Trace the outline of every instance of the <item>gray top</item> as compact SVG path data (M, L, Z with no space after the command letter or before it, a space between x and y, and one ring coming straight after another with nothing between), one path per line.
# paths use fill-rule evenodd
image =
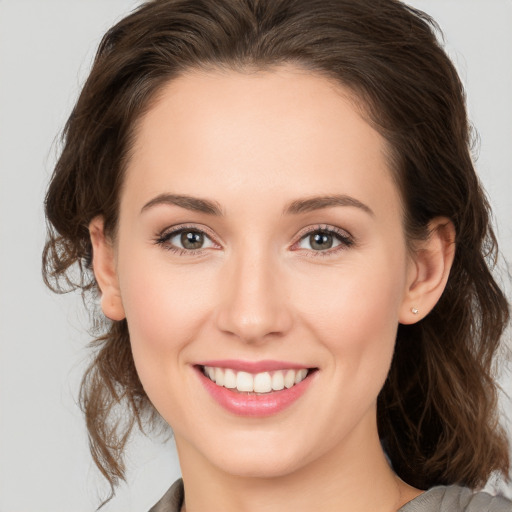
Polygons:
M512 502L502 497L494 497L484 492L475 493L469 489L457 486L438 486L430 489L400 508L397 512L512 512ZM149 512L180 512L184 496L183 483L181 479L175 482L159 502L151 508ZM212 508L212 512L220 512Z
M512 512L512 502L502 497L494 497L485 492L479 492L475 493L470 489L453 485L455 486L441 486L432 488L419 496L402 507L396 512Z

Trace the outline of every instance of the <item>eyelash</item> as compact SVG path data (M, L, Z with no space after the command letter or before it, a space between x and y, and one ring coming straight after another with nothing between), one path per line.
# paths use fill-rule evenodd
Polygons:
M313 257L327 257L353 246L355 242L353 238L350 234L343 230L330 226L321 225L307 230L301 234L298 241L293 244L294 246L298 244L307 237L315 233L320 233L332 235L341 243L334 248L321 251L308 250ZM155 244L161 246L166 250L182 256L200 256L204 253L206 249L192 249L188 250L177 247L169 243L170 239L184 232L190 231L202 234L211 240L212 238L207 232L192 225L184 225L169 231L165 231L158 235L155 240Z
M300 234L298 241L293 244L294 246L298 244L303 240L312 234L319 233L331 235L340 242L338 246L326 250L318 251L304 249L310 253L312 257L328 257L354 246L355 242L354 238L348 232L332 226L320 225L312 228L308 229Z
M165 231L158 235L155 241L156 244L162 246L164 249L179 255L188 256L201 256L205 251L205 249L188 250L177 247L169 243L169 240L182 233L187 231L200 233L206 236L207 238L212 239L212 237L207 232L192 225L184 225L177 228Z

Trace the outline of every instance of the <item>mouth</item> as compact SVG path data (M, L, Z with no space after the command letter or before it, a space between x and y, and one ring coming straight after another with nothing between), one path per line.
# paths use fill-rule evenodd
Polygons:
M291 388L298 384L308 377L315 369L309 369L305 368L297 369L288 369L260 372L255 374L244 371L240 371L230 368L224 368L212 366L200 366L202 374L218 386L229 389L235 392L258 395L266 394Z
M199 379L207 393L216 403L229 412L238 416L253 417L266 417L279 413L301 399L315 380L318 368L293 367L293 363L289 365L274 362L244 363L232 361L223 361L198 364L194 366Z

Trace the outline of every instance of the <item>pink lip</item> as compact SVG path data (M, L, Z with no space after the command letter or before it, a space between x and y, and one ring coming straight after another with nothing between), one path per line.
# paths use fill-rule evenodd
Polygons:
M263 394L249 394L234 391L224 387L218 386L212 381L204 375L200 367L195 366L196 373L199 377L202 384L216 402L228 411L238 416L255 417L264 417L273 415L278 413L290 406L304 394L313 380L314 376L317 372L313 372L307 376L304 380L290 388ZM206 366L216 366L213 363ZM229 368L238 369L230 365ZM278 369L284 369L281 365Z
M295 363L282 361L268 360L257 361L227 360L209 360L211 361L198 362L197 365L224 368L229 368L238 371L243 371L254 374L269 371L292 369L298 370L299 369L307 369L309 367Z

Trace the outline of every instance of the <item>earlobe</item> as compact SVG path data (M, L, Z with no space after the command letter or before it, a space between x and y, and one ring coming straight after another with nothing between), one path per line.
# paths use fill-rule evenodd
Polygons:
M94 274L100 290L102 311L109 319L117 321L125 319L125 315L121 297L116 269L114 248L110 240L105 236L104 229L104 222L102 216L97 216L89 223L89 231L93 251L92 262Z
M432 220L429 224L429 236L427 240L418 242L412 259L407 283L407 287L400 313L399 321L403 324L412 324L417 322L428 315L438 301L444 291L455 255L455 227L449 218L439 217Z

